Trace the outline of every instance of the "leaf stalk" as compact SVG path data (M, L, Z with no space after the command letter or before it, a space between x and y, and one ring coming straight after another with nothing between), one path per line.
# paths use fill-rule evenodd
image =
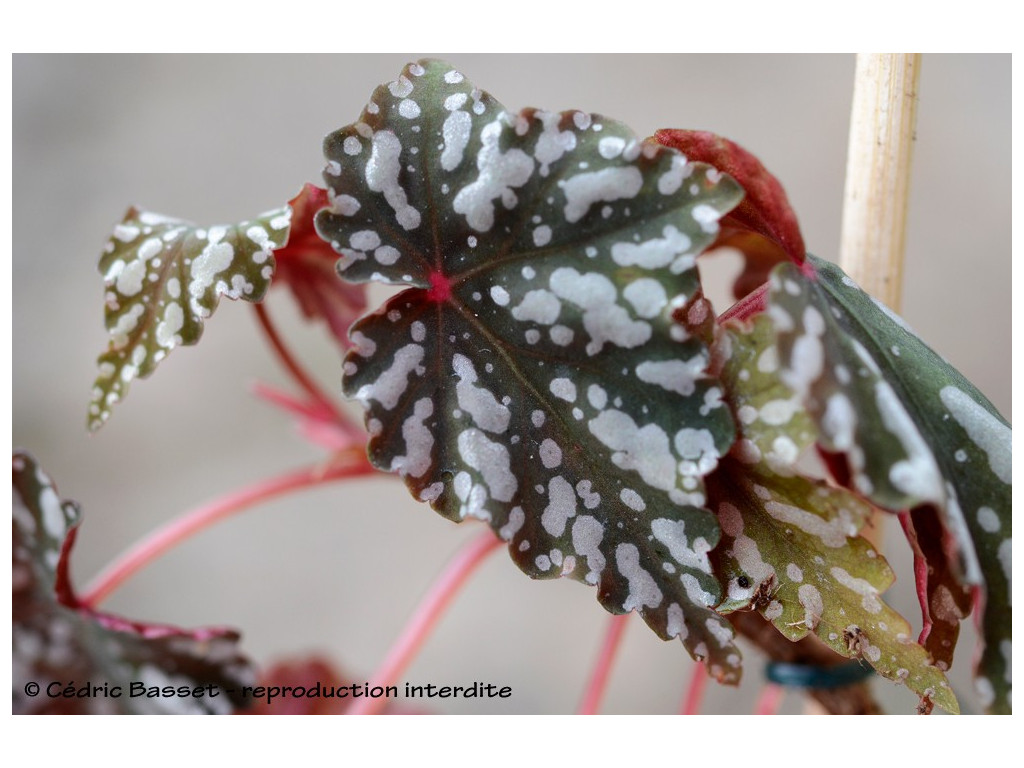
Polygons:
M377 471L359 451L349 453L356 460L326 467L317 465L262 482L231 493L184 514L152 532L126 550L95 577L85 589L80 601L93 609L132 576L172 548L215 523L264 501L294 491L348 478L371 474Z

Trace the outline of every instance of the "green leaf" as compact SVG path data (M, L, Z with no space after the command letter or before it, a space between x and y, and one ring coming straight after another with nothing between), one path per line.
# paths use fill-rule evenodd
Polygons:
M723 544L711 555L717 571L727 580L726 598L719 611L753 606L784 635L795 642L811 631L841 656L862 658L884 677L905 685L948 711L958 712L957 702L942 671L934 665L928 652L910 638L911 626L879 598L895 579L886 561L859 532L870 516L872 507L849 492L794 473L799 455L813 445L816 431L804 409L778 377L779 362L772 322L760 315L749 331L730 330L726 346L730 352L722 377L741 424L742 435L733 454L708 480L708 490L723 530Z
M444 62L424 61L408 66L397 81L377 89L359 120L324 140L332 208L318 214L317 230L343 256L338 268L344 279L412 285L352 328L353 351L345 358L344 392L366 406L372 463L402 475L413 494L450 519L481 518L508 541L516 564L536 579L566 576L597 586L600 602L614 614L636 609L662 638L680 637L720 680L737 681L740 657L727 622L710 609L720 597L706 554L718 542L719 530L705 503L702 480L732 443L735 430L718 381L708 373L713 314L700 292L695 258L715 237L719 217L737 203L742 192L732 180L669 149L639 141L626 125L579 111L510 113Z
M131 208L114 231L98 264L105 281L105 324L111 338L106 352L98 358L99 371L89 408L88 425L95 431L109 418L112 406L125 396L132 380L149 375L174 347L198 343L205 319L214 313L221 296L255 302L262 300L275 270L273 251L287 242L292 210L286 206L240 224L203 229L183 221Z
M855 534L869 509L849 493L797 476L786 478L729 460L708 481L709 497L720 501L716 509L723 532L723 544L713 555L717 572L730 575L728 598L735 603L744 597L784 635L795 642L811 632L842 656L864 659L881 675L912 690L950 712L959 713L957 701L942 670L935 666L928 651L912 639L910 624L879 597L896 580L887 563L866 539ZM745 590L739 583L750 583Z
M13 456L13 626L12 630L14 713L55 714L227 713L244 704L241 687L252 684L254 675L248 661L237 651L238 634L218 627L186 631L166 625L142 624L94 610L78 601L69 579L69 561L81 515L75 503L61 500L51 480L28 454L17 452ZM188 687L190 696L169 696L161 689ZM37 685L38 695L28 695L31 683ZM204 688L202 696L192 695L197 687Z
M978 689L984 704L993 713L1010 710L1011 666L1010 556L1011 552L1011 429L992 404L949 364L931 350L901 320L862 291L835 266L811 256L812 278L793 265L781 265L772 275L769 313L778 331L780 376L799 396L820 429L822 447L845 458L851 488L882 507L895 511L934 506L957 548L949 564L960 583L984 588L983 636L985 645L978 669Z

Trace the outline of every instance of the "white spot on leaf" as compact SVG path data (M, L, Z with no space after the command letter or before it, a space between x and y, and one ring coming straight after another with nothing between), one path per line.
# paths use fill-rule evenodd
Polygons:
M953 386L946 386L940 392L941 400L957 422L967 433L971 440L987 455L990 468L999 480L1009 485L1012 481L1011 440L1011 430L963 391Z
M523 186L529 179L534 169L534 161L520 149L511 149L506 153L501 153L498 145L501 132L501 122L496 120L483 128L480 135L482 146L477 155L477 166L479 173L476 181L462 188L453 200L453 208L456 213L464 214L469 225L478 232L488 232L494 224L494 199L501 197L507 199L513 188Z
M609 202L625 198L634 198L643 186L643 178L638 168L632 166L607 168L594 172L581 173L559 183L566 197L564 212L566 220L570 223L578 222L584 217L593 203L601 201Z
M615 556L616 566L622 575L627 579L629 592L622 606L625 611L638 610L646 607L655 608L662 602L663 594L650 574L640 566L639 551L635 545L627 543L620 543L616 548Z
M401 165L400 157L402 146L397 136L392 131L379 131L372 136L371 155L365 167L365 179L370 190L383 194L385 199L395 212L398 223L406 230L416 229L420 224L421 219L420 212L409 204L407 195L399 180Z

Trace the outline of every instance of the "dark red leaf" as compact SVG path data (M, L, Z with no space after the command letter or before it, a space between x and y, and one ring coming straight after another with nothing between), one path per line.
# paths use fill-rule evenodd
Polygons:
M732 176L745 189L746 197L724 220L724 226L735 225L758 233L779 245L792 261L800 263L805 259L806 251L796 216L780 183L754 155L733 142L710 132L669 129L656 131L655 139L658 143L680 150L691 161L705 162Z
M922 614L922 629L918 640L932 655L937 666L944 670L950 668L959 632L959 624L972 610L972 591L959 583L956 574L956 543L942 526L935 507L923 506L899 513L899 520L914 554L915 583Z
M777 264L788 259L786 252L775 242L766 238L760 234L747 229L741 229L734 226L724 226L715 243L715 248L731 248L740 252L745 260L744 267L732 286L733 297L738 300L744 298L767 282L771 271Z
M307 183L298 195L288 202L293 211L291 232L286 246L275 252L277 263L275 283L288 284L306 319L322 319L327 323L333 336L343 349L349 348L348 328L366 309L366 287L345 282L338 277L335 266L339 256L329 244L320 239L313 227L314 215L329 204L327 191Z
M796 216L780 183L754 155L733 142L710 132L673 129L663 129L655 133L654 140L663 145L679 150L691 161L704 162L733 177L744 189L746 196L721 222L722 228L714 247L734 247L747 259L745 267L733 288L735 298L740 299L767 281L769 272L778 263L787 259L804 264L806 251Z

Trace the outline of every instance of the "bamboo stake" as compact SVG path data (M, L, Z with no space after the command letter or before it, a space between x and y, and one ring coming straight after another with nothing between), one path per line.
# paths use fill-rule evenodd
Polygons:
M912 148L914 137L921 54L859 54L857 58L849 143L839 262L844 271L867 292L898 312L901 304L905 229Z
M857 58L851 119L839 262L843 270L867 292L898 313L901 305L905 235L912 150L915 134L920 54L858 54ZM875 514L864 533L878 549L882 546L884 519Z
M915 133L920 54L857 54L839 256L840 267L867 292L898 313L901 305L906 222L912 149ZM885 518L876 511L862 533L878 550L882 548ZM809 699L804 710L810 714L823 712L821 705Z

